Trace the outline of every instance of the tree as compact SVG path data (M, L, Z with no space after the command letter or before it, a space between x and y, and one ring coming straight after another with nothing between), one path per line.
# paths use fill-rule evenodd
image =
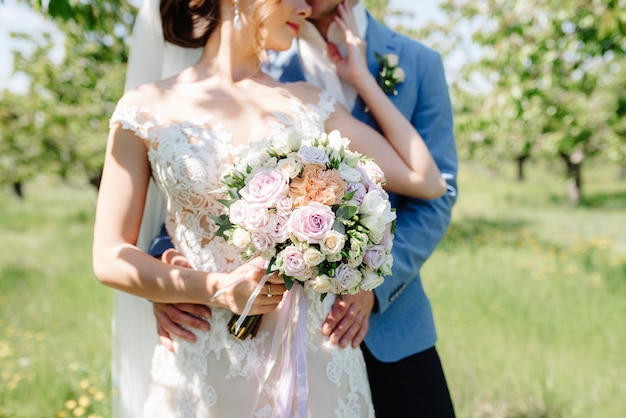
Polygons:
M461 87L465 92L456 92L457 127L467 135L459 143L469 156L480 150L496 159L517 159L519 166L519 175L523 177L523 163L530 155L540 155L553 159L558 158L565 162L569 200L577 204L581 198L583 162L596 155L622 162L625 155L623 89L625 84L626 18L622 0L546 0L539 2L524 0L513 2L502 0L445 0L441 6L449 18L447 25L432 25L426 30L456 40L455 45L461 45L467 32L471 33L472 40L481 52L480 60L467 64L461 71ZM474 85L477 78L482 79L489 88L472 92L466 87Z
M28 93L18 98L5 92L0 99L1 108L12 115L1 131L4 166L12 166L9 178L0 178L0 182L23 181L36 173L54 173L64 178L82 176L97 188L100 181L109 118L123 90L125 64L127 59L127 46L125 42L134 18L135 11L129 3L117 1L68 3L64 0L51 0L48 9L41 8L41 3L30 3L33 8L49 18L55 18L56 26L63 36L65 53L60 63L50 58L50 51L55 41L50 33L43 34L43 42L34 38L32 34L13 34L36 45L33 53L15 52L14 70L26 74L29 80Z

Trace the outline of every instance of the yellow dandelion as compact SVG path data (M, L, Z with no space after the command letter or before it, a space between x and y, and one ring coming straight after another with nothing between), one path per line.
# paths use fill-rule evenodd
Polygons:
M76 401L72 399L65 402L65 404L64 404L67 409L73 409L77 407L77 403Z
M3 358L8 357L14 354L14 350L13 349L7 341L0 341L0 358Z
M96 392L96 388L92 386L91 386L86 389L86 390L88 394L92 395Z
M37 333L36 335L35 333L35 339L37 342L41 342L45 340L45 334L41 333Z
M75 408L72 413L75 417L80 417L84 415L86 411L85 410L84 408L79 406L80 407Z
M84 408L88 407L91 403L91 399L87 396L85 395L83 395L79 397L78 402L79 405Z
M26 340L30 340L34 338L34 332L32 331L27 331L24 333L24 337Z
M57 413L57 418L66 418L67 416L67 412L66 410L62 410Z
M100 391L96 391L94 395L94 400L98 401L99 402L103 401L105 399L105 395L104 392Z
M85 389L89 386L89 381L86 379L84 379L79 382L79 387L84 390Z
M11 381L7 384L6 389L10 392L16 389L18 384L19 383L15 381Z
M69 368L72 371L76 371L78 370L80 366L79 363L75 362L71 362L73 363L70 363Z

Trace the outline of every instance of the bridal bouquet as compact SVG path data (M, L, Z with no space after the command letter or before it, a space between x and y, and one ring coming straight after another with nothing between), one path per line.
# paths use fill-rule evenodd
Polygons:
M305 142L295 130L270 139L252 144L221 178L229 197L220 201L226 206L225 214L211 217L219 227L217 234L239 249L244 260L259 255L269 261L268 273L279 271L288 290L296 283L320 293L321 300L329 293L337 295L354 294L362 290L372 290L383 282L383 276L391 274L393 259L390 252L396 217L384 188L384 173L372 160L348 149L349 141L336 130ZM251 316L236 333L231 320L231 331L241 339L255 333L260 317Z

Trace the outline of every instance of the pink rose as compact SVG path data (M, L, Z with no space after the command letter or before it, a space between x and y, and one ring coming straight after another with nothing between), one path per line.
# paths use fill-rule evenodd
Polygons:
M301 281L307 278L310 273L310 267L306 263L302 252L292 244L284 249L282 254L284 274L295 278Z
M338 294L342 294L348 292L357 290L357 287L362 280L362 276L360 272L352 268L345 264L341 264L337 269L334 277L336 289Z
M287 194L288 190L288 179L275 170L261 170L252 176L246 185L240 191L241 196L250 203L256 203L265 205L267 207L271 207L278 198Z
M287 228L289 232L299 240L310 243L319 243L331 230L336 216L330 207L317 202L312 202L307 205L297 208L292 212L287 223Z
M249 231L254 232L261 231L261 232L265 231L269 223L270 218L268 210L264 205L257 204L253 204L248 207L247 215L245 219L245 226Z
M252 245L258 250L263 252L269 250L274 244L272 238L268 234L260 233L253 233L251 241Z
M286 226L288 219L285 217L278 215L271 215L269 221L267 228L269 234L276 243L282 243L286 241L289 237L288 232Z
M363 262L369 267L373 269L378 269L384 262L386 257L386 253L385 248L381 245L375 245L366 249L363 258Z

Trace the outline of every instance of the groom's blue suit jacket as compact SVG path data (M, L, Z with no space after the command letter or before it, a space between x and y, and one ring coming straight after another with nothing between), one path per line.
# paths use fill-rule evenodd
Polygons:
M453 130L453 120L450 99L441 58L438 53L409 38L394 32L378 22L368 14L368 29L366 34L367 60L371 72L376 78L379 68L374 54L394 53L399 57L399 66L406 72L405 82L396 85L398 94L389 98L423 137L448 185L448 194L434 200L424 200L391 194L392 205L397 209L397 226L392 253L394 257L393 273L391 277L386 277L384 283L375 289L377 308L370 318L370 327L365 340L368 349L381 361L395 361L434 346L437 338L431 306L423 288L419 270L446 233L451 219L451 210L457 198L457 186L456 179L458 163ZM297 53L297 46L294 42L294 48L271 57L267 72L275 78L284 82L301 81L305 79ZM351 114L360 120L379 130L377 123L366 110L363 102L358 97Z

